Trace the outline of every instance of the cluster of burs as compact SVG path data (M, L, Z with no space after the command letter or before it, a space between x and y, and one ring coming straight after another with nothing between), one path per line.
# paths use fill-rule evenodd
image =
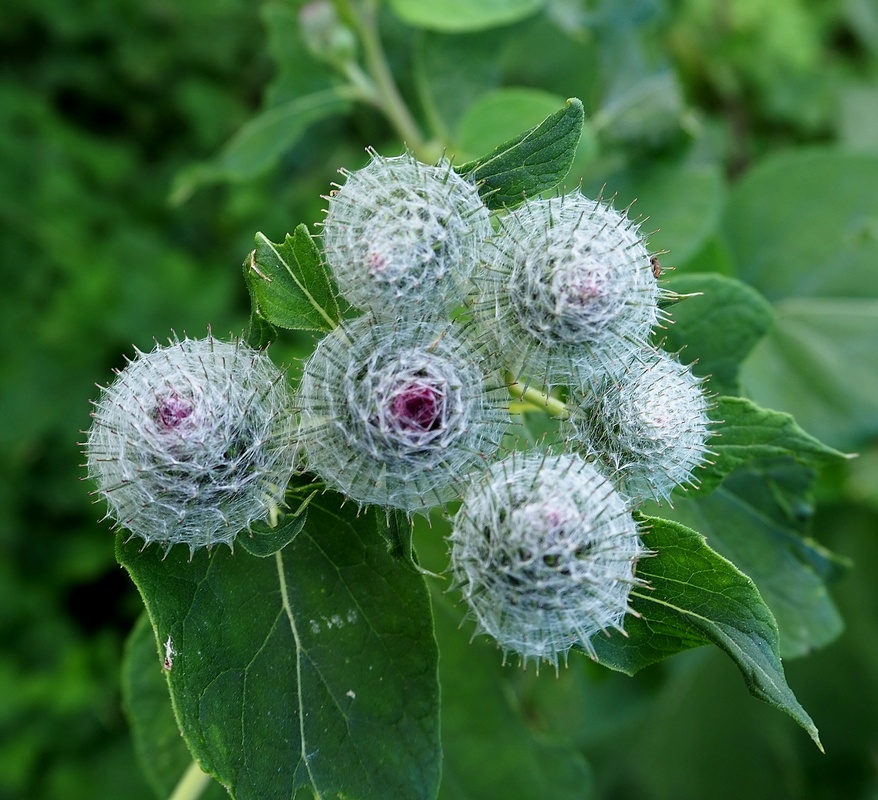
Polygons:
M608 204L576 193L527 201L513 209L491 214L475 186L447 164L425 165L409 155L386 159L373 152L370 165L346 177L330 196L322 234L325 258L341 294L361 315L344 321L317 344L290 399L281 373L265 355L240 344L185 340L136 358L99 401L88 443L89 465L117 523L150 541L198 546L227 541L278 506L294 470L305 471L356 503L415 513L461 501L451 532L451 572L481 632L491 635L504 651L528 660L558 662L574 646L594 655L594 634L623 628L638 559L648 553L632 511L645 499L667 500L675 487L691 482L707 451L708 405L699 380L678 359L650 345L664 294L638 224ZM558 418L564 446L522 448L509 433L511 393L540 406Z

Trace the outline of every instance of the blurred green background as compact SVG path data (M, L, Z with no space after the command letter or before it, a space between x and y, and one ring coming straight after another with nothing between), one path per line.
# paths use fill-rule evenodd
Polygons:
M809 431L862 456L822 478L803 511L817 540L855 564L832 588L846 630L825 649L786 663L790 684L819 727L828 754L821 756L788 718L748 697L734 668L721 654L704 648L625 679L576 659L558 680L508 670L509 689L534 735L575 744L591 766L577 797L878 799L878 178L878 4L871 0L636 0L629 2L534 1L519 21L466 34L412 29L401 0L381 18L390 62L418 114L453 153L472 156L539 120L570 95L583 98L589 125L572 178L631 200L661 228L653 243L680 272L717 270L750 281L774 303L778 324L743 370L744 388L766 405L792 411ZM0 330L0 444L4 453L0 483L0 799L152 798L139 772L121 706L118 674L125 638L141 608L136 592L114 560L112 535L88 497L77 443L88 424L89 400L133 351L173 333L241 332L249 306L239 267L259 229L276 242L301 221L315 222L337 167L363 164L366 144L393 155L402 145L382 116L364 106L318 120L295 138L265 149L221 150L250 119L333 83L299 39L296 2L75 0L6 0L0 19ZM288 338L275 353L287 361L308 342ZM474 758L491 759L491 741L475 745Z

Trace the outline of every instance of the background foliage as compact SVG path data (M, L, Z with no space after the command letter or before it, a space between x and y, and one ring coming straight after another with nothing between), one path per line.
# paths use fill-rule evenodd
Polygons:
M862 457L822 474L816 497L797 494L779 464L766 463L754 481L777 492L785 524L814 538L789 558L813 558L827 548L855 564L850 571L835 557L812 561L835 578L822 633L807 632L786 648L788 682L820 728L827 755L822 757L789 719L747 697L735 668L719 652L703 647L625 678L575 657L559 678L500 668L495 648L457 631L457 611L436 598L446 760L443 797L878 797L878 596L872 576L878 567L878 354L878 57L878 11L869 0L579 2L560 0L485 3L506 16L470 19L465 4L393 1L380 19L389 60L418 118L463 162L542 119L574 95L583 99L588 125L569 181L581 178L587 191L618 192L617 206L632 201L660 230L651 241L683 288L689 272L742 277L770 303L768 331L734 378L761 405L793 412L804 429ZM241 331L247 323L248 299L239 268L257 230L278 242L300 222L316 220L336 169L365 164L365 144L392 155L402 144L384 118L368 106L329 98L335 80L300 40L296 2L216 2L9 0L0 21L5 68L0 78L0 268L4 278L0 301L0 440L6 455L0 470L0 635L5 651L0 667L0 798L155 797L139 772L120 704L119 671L124 641L142 607L133 587L114 561L112 539L81 486L76 431L88 425L88 399L130 350L176 331ZM418 531L419 554L428 565L443 558L435 529ZM725 485L712 519L723 520L746 485ZM274 352L288 362L312 341L305 333ZM469 709L478 700L485 729L474 729ZM433 19L418 17L427 6L440 9Z

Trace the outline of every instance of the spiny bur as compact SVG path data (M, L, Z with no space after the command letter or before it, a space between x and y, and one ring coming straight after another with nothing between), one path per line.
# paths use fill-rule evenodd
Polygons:
M237 534L258 520L264 520L283 502L285 490L293 472L295 417L284 377L268 356L240 342L229 343L210 338L194 340L187 338L136 355L105 390L95 407L85 446L89 476L108 505L108 517L148 543L157 542L167 549L180 542L191 550L221 543L231 545Z

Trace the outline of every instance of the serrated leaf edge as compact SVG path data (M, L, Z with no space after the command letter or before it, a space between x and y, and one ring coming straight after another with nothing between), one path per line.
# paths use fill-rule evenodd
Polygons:
M280 253L277 246L266 237L262 232L256 234L257 242L261 241L265 243L278 260L284 267L296 285L311 305L326 322L329 326L328 330L332 330L339 324L325 310L296 275L287 261ZM251 255L251 269L255 271L259 274L255 269L255 250Z

